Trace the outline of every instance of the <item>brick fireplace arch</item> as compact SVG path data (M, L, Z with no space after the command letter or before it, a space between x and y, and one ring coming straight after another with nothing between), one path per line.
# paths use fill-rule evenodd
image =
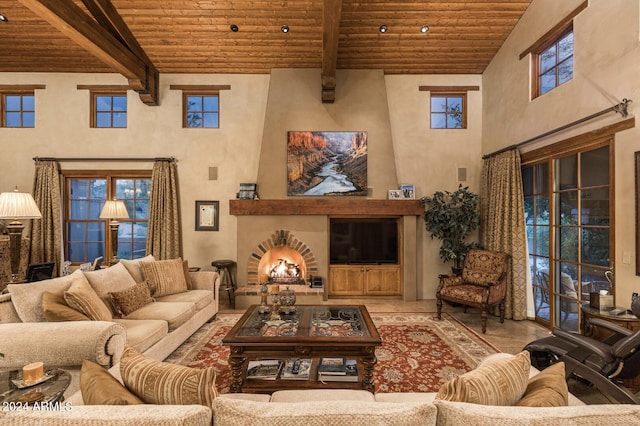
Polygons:
M297 238L288 230L281 229L275 231L271 236L257 245L249 257L247 269L247 285L258 285L260 282L260 276L261 272L259 270L260 262L265 255L271 250L280 247L286 247L297 252L303 260L306 273L303 278L306 279L310 276L318 274L318 266L317 261L311 249L302 241Z

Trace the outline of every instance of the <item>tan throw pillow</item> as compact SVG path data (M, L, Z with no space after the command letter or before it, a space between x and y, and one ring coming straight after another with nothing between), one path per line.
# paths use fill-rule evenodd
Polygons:
M172 294L181 293L187 291L187 285L185 277L183 261L180 257L176 259L164 260L149 262L142 262L140 263L145 279L148 281L154 297L158 297Z
M459 376L442 385L436 396L436 400L442 400L480 404L508 406L513 405L521 399L527 387L530 367L530 355L528 351L524 351L510 358L503 358L483 364L474 370Z
M63 294L57 294L49 292L42 292L42 312L45 319L49 322L76 321L89 321L89 318L80 312L68 306L65 301Z
M149 286L145 280L126 289L116 292L109 292L110 301L117 316L126 316L145 305L155 301L151 296Z
M118 263L110 267L84 273L87 280L100 298L111 311L112 315L116 314L115 310L111 303L108 292L117 292L131 287L142 280L138 281L134 280L124 265Z
M64 298L68 306L78 311L87 316L90 320L103 321L109 321L113 318L109 309L92 288L84 276L78 276L73 280L71 285L68 290L64 293Z
M215 385L216 374L214 368L196 369L158 361L145 356L127 345L122 355L120 362L120 372L125 386L146 403L155 404L184 405L198 404L210 407L213 401L217 396L217 391Z
M530 379L524 396L515 404L519 406L542 407L568 406L568 388L565 376L565 366L564 362L559 362L548 367Z
M142 258L131 260L126 259L122 259L118 262L123 265L136 282L140 282L144 280L143 272L140 266L140 262L152 262L156 260L152 255L148 255Z
M83 400L85 405L127 405L144 404L141 400L128 390L113 376L106 370L99 365L89 360L84 360L80 372L80 387Z

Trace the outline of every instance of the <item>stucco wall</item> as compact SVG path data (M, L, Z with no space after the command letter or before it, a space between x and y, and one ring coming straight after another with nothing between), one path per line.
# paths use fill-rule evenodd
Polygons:
M7 191L17 185L25 192L33 187L33 156L68 157L177 157L183 219L184 255L192 264L209 270L211 260L223 258L238 259L242 265L248 253L237 253L237 218L229 215L228 199L234 199L240 182L257 182L261 198L286 198L286 130L366 130L369 137L369 198L386 198L387 191L402 183L414 183L418 198L440 189L454 190L457 186L457 167L467 167L469 187L478 190L481 121L481 92L470 92L468 130L429 130L429 92L418 92L418 85L480 85L480 76L384 76L380 70L339 71L335 104L322 104L320 98L320 70L274 70L272 75L161 75L160 106L152 107L142 104L134 91L128 91L128 125L126 129L89 129L89 91L76 89L79 84L127 84L118 74L102 74L0 73L0 84L46 84L46 89L36 91L36 127L32 129L0 129L0 191ZM181 124L181 91L169 90L169 84L230 84L232 89L220 92L220 129L182 129ZM434 298L437 274L449 269L437 256L439 243L424 235L423 220L417 220L417 272L404 275L414 281L418 299ZM195 200L220 200L220 232L195 232ZM295 233L316 250L322 272L326 274L326 217L301 219L312 222L308 231ZM152 163L62 162L62 169L151 169ZM218 180L209 180L208 167L218 167ZM280 226L277 220L262 230L267 235ZM254 233L255 227L249 229L257 242L265 238Z
M519 60L520 54L578 6L583 0L534 0L506 42L483 75L484 102L483 115L482 154L486 154L506 146L517 143L572 122L617 104L624 98L635 100L628 111L635 116L640 100L640 81L638 74L640 51L638 40L639 2L626 0L591 0L587 8L574 18L574 31L575 47L573 79L540 97L530 101L529 56ZM617 133L615 145L615 256L616 304L629 307L631 293L640 289L640 278L635 275L635 211L634 152L640 150L640 129L636 128ZM525 151L556 142L622 120L622 115L611 113L539 141L527 147Z

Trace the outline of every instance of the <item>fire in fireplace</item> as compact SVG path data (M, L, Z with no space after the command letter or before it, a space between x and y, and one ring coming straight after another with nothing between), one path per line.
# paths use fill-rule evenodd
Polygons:
M267 239L259 243L250 257L248 265L248 284L257 284L264 282L283 284L304 284L308 276L317 274L317 262L311 249L305 243L294 236L290 231L281 229L276 231Z

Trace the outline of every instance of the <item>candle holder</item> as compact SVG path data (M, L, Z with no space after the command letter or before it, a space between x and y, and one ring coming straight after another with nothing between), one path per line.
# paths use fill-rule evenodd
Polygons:
M267 282L262 282L260 291L261 295L261 304L258 309L258 312L261 318L265 319L269 317L271 313L271 308L267 305L268 291Z

